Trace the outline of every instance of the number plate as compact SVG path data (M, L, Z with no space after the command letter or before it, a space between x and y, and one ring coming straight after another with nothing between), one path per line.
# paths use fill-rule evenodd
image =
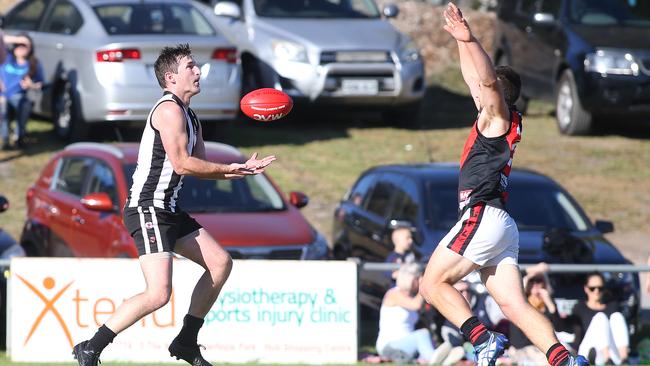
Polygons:
M353 95L374 95L378 94L378 80L358 79L344 79L342 82L342 87L341 89L344 94Z

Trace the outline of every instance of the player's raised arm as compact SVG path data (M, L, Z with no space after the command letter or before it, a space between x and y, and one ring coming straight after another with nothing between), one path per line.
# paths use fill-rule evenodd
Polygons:
M481 112L479 119L479 130L485 135L489 137L502 135L509 129L510 112L506 103L493 66L489 57L473 34L461 11L453 3L449 3L444 12L445 24L443 28L455 38L459 44L459 53L461 60L461 67L465 80L468 84L475 102L478 98L478 107ZM475 78L478 82L478 91L473 87Z

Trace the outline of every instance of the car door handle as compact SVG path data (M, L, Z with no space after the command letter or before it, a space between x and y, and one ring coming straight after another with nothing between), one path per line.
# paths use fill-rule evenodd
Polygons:
M76 216L72 216L71 220L78 224L82 225L85 224L85 218L84 220L81 216L75 215Z
M55 46L57 50L63 50L64 47L62 43L58 42Z

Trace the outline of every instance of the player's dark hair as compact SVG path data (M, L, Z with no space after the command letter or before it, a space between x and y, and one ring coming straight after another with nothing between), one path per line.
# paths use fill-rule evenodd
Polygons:
M180 59L191 55L191 50L189 44L185 43L186 44L180 44L174 47L164 47L161 51L154 65L155 74L160 86L164 89L166 87L165 74L169 72L176 74L178 70Z
M513 106L519 97L520 93L521 85L521 81L519 76L511 67L507 66L498 66L495 68L495 72L503 90L504 98L508 106Z

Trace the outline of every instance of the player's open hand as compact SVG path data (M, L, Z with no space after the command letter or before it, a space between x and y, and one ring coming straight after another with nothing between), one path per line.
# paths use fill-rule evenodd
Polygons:
M247 160L245 164L246 168L254 172L255 174L263 172L265 168L271 164L277 158L273 155L267 156L261 159L257 159L257 153L253 153L253 155Z
M229 164L230 172L226 174L226 178L234 179L235 178L241 178L247 175L253 175L258 174L264 172L265 168L277 159L274 155L268 156L261 159L257 159L257 153L255 153L244 163L235 163Z
M443 13L444 18L446 23L442 28L453 36L456 40L464 42L468 42L472 39L472 35L469 26L464 18L462 13L460 9L454 4L450 2L445 9Z

